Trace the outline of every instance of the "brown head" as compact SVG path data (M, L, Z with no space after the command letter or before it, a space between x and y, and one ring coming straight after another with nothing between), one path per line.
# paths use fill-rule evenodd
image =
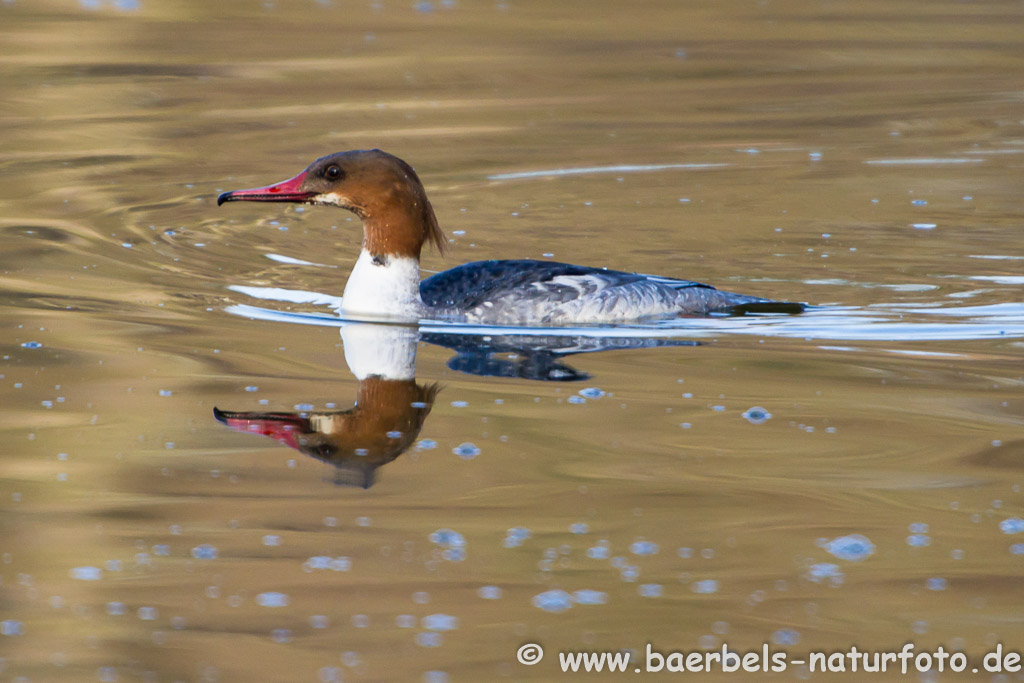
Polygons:
M304 171L291 179L265 187L225 192L218 197L218 205L231 201L287 202L332 205L350 210L362 219L364 227L363 248L375 256L419 257L423 243L428 241L444 254L446 242L421 182L412 167L401 159L377 149L341 152L317 159Z

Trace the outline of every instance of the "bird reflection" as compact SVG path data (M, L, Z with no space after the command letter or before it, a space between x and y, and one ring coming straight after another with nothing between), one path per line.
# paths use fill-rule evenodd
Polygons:
M347 365L360 382L355 405L347 410L323 412L239 412L214 409L214 418L237 431L263 435L335 467L334 483L368 488L374 483L377 469L397 458L414 443L440 389L438 384L421 385L415 381L416 351L419 336L417 329L392 325L358 324L343 327L341 331Z
M431 408L439 388L438 384L421 385L412 380L389 380L378 377L369 377L360 381L355 405L348 410L304 413L278 412L265 413L224 411L214 408L214 415L217 420L237 431L268 436L304 454L333 465L336 469L334 479L335 484L368 488L374 483L377 469L397 458L414 443Z
M269 437L304 454L335 466L335 484L369 488L376 481L376 470L404 453L416 440L439 392L439 384L420 384L415 381L417 343L421 341L451 349L456 352L447 365L454 370L480 376L511 377L545 381L580 381L591 376L566 364L563 359L571 355L617 349L648 348L662 346L696 346L697 342L686 340L573 336L476 335L422 332L413 327L367 323L352 323L341 327L346 364L360 382L354 407L346 410L315 412L248 412L214 409L214 418L234 430Z
M587 380L592 376L563 363L563 359L572 355L620 349L633 349L669 346L697 346L699 342L689 340L646 338L544 335L533 336L513 335L475 335L423 332L421 341L455 350L457 354L448 361L448 368L467 374L494 377L509 377L534 380L567 382Z

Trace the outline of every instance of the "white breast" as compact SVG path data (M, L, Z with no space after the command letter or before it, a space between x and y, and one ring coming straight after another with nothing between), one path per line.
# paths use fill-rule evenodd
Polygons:
M424 308L419 292L419 265L415 258L389 256L383 257L383 263L376 263L372 255L363 249L349 277L344 293L341 308L344 312L360 315L396 317L409 320L419 320Z

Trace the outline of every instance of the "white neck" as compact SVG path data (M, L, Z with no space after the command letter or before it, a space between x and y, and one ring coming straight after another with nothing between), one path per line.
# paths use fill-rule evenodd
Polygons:
M344 347L345 359L352 373L361 381L372 375L394 380L406 380L415 378L417 345L419 337L417 328L398 325L360 323L344 324L340 329Z
M418 259L410 257L386 256L377 262L367 250L363 249L350 275L343 294L342 310L348 313L378 317L387 316L418 321L424 308L419 292L420 275Z

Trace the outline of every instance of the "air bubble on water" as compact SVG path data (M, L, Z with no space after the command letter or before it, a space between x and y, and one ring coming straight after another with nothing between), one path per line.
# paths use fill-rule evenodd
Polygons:
M494 600L502 598L502 591L498 586L488 585L480 587L477 591L478 596L483 599Z
M530 530L522 527L515 527L507 530L506 537L504 541L504 547L509 548L518 547L522 545L523 541L531 537L532 533Z
M23 622L11 619L0 621L0 635L7 636L18 636L23 635L25 631Z
M583 605L597 605L606 604L608 600L608 596L605 592L589 589L576 590L572 595L573 600L576 604Z
M643 584L638 587L638 592L641 597L661 597L663 594L663 586L659 584Z
M822 545L828 552L837 558L850 561L861 561L875 553L875 546L866 536L859 534L852 534L827 541Z
M630 552L636 555L653 555L659 553L659 545L653 542L644 540L640 540L630 544Z
M756 425L762 424L772 418L772 414L762 407L758 406L755 406L750 408L741 415L749 422Z
M839 565L832 563L819 563L810 565L804 577L815 583L829 583L833 585L839 585L843 583L845 577Z
M1011 517L1000 522L999 527L1004 534L1015 534L1024 532L1024 519L1017 517Z
M203 560L217 559L218 555L218 551L217 548L209 544L202 544L191 549L192 558Z
M421 632L416 634L415 639L416 644L422 647L432 648L440 646L443 641L443 637L440 633L430 632Z
M427 630L439 632L454 630L459 629L459 619L455 616L439 613L426 616L421 619L421 627Z
M550 590L534 596L531 603L536 607L545 611L557 613L565 611L573 607L573 597L567 592L563 590Z
M772 642L777 645L782 646L790 646L798 644L800 639L799 633L795 630L786 628L788 629L780 629L772 633Z
M466 553L464 548L451 548L443 550L442 555L443 559L453 562L460 562L466 559Z
M70 569L69 575L73 579L88 581L94 581L102 579L103 570L97 567L91 566L81 566Z
M256 602L259 606L276 608L290 605L290 599L288 595L280 592L272 592L259 593L256 597Z
M430 534L429 539L432 543L445 547L464 547L466 543L463 535L451 529L444 528L436 531Z
M343 679L342 669L340 667L330 666L325 666L318 669L317 676L319 683L342 683Z
M912 534L907 536L906 541L907 545L914 547L925 547L931 544L931 538L925 534Z
M453 449L453 453L466 460L474 458L480 454L481 449L472 443L468 442L464 442Z

